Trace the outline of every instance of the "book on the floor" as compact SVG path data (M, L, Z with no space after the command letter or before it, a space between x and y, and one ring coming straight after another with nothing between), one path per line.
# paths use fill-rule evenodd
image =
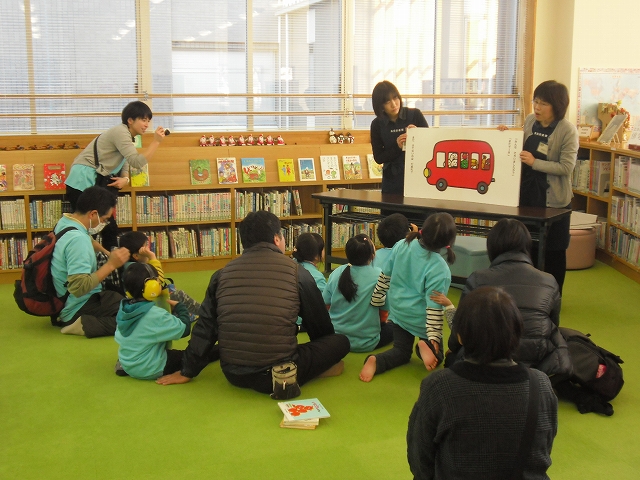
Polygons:
M35 181L34 176L35 168L34 164L13 164L13 182L14 190L35 190Z
M295 182L295 172L294 163L293 159L284 159L278 158L277 162L279 181L282 182Z
M343 155L342 159L343 163L344 179L348 180L363 179L362 169L359 155Z
M2 164L0 166L0 191L6 191L8 187L6 175L6 165Z
M238 183L238 179L236 167L236 161L235 157L226 157L217 159L218 184L233 184Z
M44 179L44 185L45 189L50 190L66 189L65 181L66 179L65 165L64 163L51 163L43 165Z
M298 429L311 430L316 428L319 424L319 418L308 420L304 420L288 421L284 416L280 424L280 428L287 428Z
M300 181L316 181L316 175L314 163L314 158L298 158L299 173L300 177Z
M340 180L340 173L338 159L338 155L321 155L320 160L322 172L322 180Z
M264 158L241 158L242 178L244 183L262 183L266 182L266 175L265 162Z
M306 421L310 420L330 417L329 413L317 398L310 398L312 399L293 400L285 402L278 402L278 405L284 414L285 419L290 422L297 421Z
M377 178L382 178L383 165L379 164L375 162L373 154L367 154L367 160L369 176L370 179Z
M139 187L150 186L148 168L148 164L145 164L142 168L137 168L130 165L130 181L131 187Z
M208 184L212 183L210 162L209 159L189 159L190 176L191 184L193 185Z

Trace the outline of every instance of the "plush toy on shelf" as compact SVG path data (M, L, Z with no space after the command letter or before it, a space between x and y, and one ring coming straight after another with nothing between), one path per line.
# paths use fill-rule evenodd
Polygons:
M237 145L241 146L245 146L245 139L243 135L241 134L238 138Z
M271 135L267 135L266 140L266 145L274 145L273 137Z
M329 142L333 144L339 143L338 142L338 138L335 133L333 129L334 128L331 128L329 134Z
M207 145L207 139L206 135L202 135L202 136L199 141L200 146L202 147L206 147Z
M285 145L285 143L283 137L280 135L278 135L276 139L277 145Z
M227 141L225 137L224 136L220 136L219 139L219 145L222 146L227 146Z
M236 141L233 135L230 135L227 142L228 146L234 146L236 145Z
M250 133L248 136L246 143L246 144L251 146L254 145L254 138L252 134Z
M210 134L208 145L211 146L216 146L217 140L214 136L213 133L211 136Z
M265 144L264 142L264 138L263 134L258 135L257 144L258 145L260 146Z

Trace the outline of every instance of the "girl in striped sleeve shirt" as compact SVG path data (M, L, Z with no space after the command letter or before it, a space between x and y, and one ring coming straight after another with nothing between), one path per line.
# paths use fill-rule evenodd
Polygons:
M452 248L456 235L456 224L449 213L434 213L426 219L420 232L410 232L405 241L398 242L393 248L386 265L380 276L370 301L373 306L383 305L386 299L389 310L389 319L394 325L393 347L385 352L367 357L360 375L361 381L370 382L374 375L410 362L415 337L419 337L415 351L429 371L435 369L443 358L442 346L443 308L429 297L433 291L448 292L451 281L451 273L447 263L452 264L456 258ZM441 249L446 249L446 261L440 253Z

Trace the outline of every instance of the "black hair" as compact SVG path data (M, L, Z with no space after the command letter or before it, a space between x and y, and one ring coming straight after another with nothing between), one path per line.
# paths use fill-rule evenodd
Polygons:
M569 95L567 87L565 85L554 80L548 80L538 85L533 93L533 98L549 103L552 107L555 120L560 120L564 118L569 104Z
M136 120L140 118L152 120L152 114L151 110L147 104L141 101L133 101L126 105L122 111L121 116L122 122L124 125L128 125L128 119Z
M241 222L239 226L240 237L243 248L247 249L261 242L267 242L273 244L275 235L282 235L281 224L279 218L272 213L263 210L249 213Z
M343 271L338 282L338 289L347 301L350 302L356 297L358 286L353 280L351 276L350 269L351 265L356 266L361 266L368 265L372 260L375 251L370 237L364 234L358 234L348 240L345 247L345 251L349 264Z
M377 235L380 241L384 247L391 248L399 241L405 239L410 230L409 220L402 213L395 213L386 217L378 224Z
M306 232L298 236L292 255L297 261L301 263L305 261L315 262L322 258L322 252L324 249L324 241L319 234L311 232Z
M157 271L153 266L146 263L132 263L125 271L123 277L123 283L125 290L132 298L137 300L142 298L146 280L159 277Z
M429 215L418 232L410 232L407 236L405 241L409 243L418 237L422 247L429 251L438 252L443 248L447 248L447 262L452 265L455 261L455 253L452 247L455 241L456 235L456 225L452 216L449 213L442 212Z
M396 86L392 83L386 80L376 84L372 92L372 105L376 116L381 116L384 112L384 104L388 101L396 97L400 100L400 109L402 109L403 104L401 96Z
M117 203L117 196L109 190L105 188L97 186L93 186L84 190L79 196L76 203L76 208L74 213L85 214L94 210L97 210L99 216L105 216L110 208L115 208Z
M511 359L518 346L523 329L523 322L521 314L513 298L502 288L490 286L484 286L473 290L462 299L456 312L455 319L456 331L464 348L465 356L481 364L486 364L503 359Z
M147 243L148 239L147 235L140 231L129 231L122 234L118 239L118 243L120 247L124 247L129 251L130 255L138 254L139 250ZM133 256L130 260L134 261Z
M532 242L531 236L525 225L521 221L511 218L503 218L496 223L489 232L487 239L487 253L491 262L497 257L502 254L510 251L523 253L530 257Z

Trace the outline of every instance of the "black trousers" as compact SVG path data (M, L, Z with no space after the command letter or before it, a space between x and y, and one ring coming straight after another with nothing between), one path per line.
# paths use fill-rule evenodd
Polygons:
M414 335L408 332L401 327L394 323L393 326L393 347L381 353L375 355L376 359L376 375L409 362L414 348L413 346L415 339ZM439 351L437 354L434 348L430 341L423 339L437 358L440 364L443 358L442 347L442 343L440 343ZM416 344L416 353L419 358L422 358Z
M83 329L87 338L91 338L105 336L114 336L116 328L116 317L121 301L124 297L115 291L105 290L91 296L87 301L78 311L70 321L61 324L62 327L72 324L80 317Z

